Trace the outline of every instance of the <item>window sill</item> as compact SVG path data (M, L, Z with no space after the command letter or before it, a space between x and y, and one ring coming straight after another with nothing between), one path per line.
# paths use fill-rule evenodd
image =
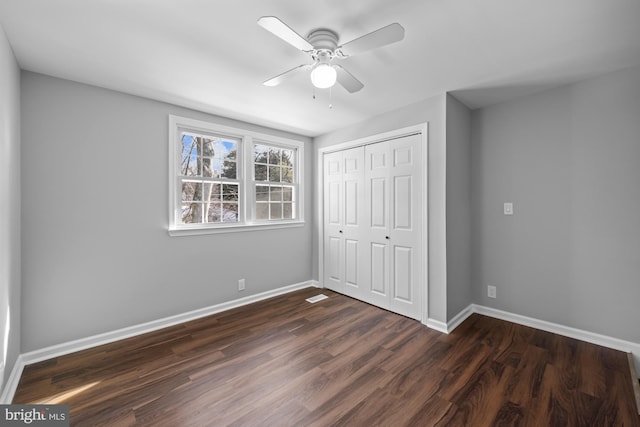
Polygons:
M267 223L233 225L228 225L213 227L190 227L170 228L168 232L170 236L175 237L195 235L230 233L253 231L257 231L277 229L303 227L306 223L303 221L293 221L289 222Z

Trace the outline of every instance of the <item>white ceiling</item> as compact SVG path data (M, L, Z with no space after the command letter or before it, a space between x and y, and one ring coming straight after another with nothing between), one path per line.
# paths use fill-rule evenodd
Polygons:
M629 66L640 65L640 0L246 0L239 1L201 0L0 0L0 22L23 69L121 91L309 136L319 135L448 91L473 108ZM327 91L317 91L317 100L312 100L312 87L307 75L300 75L276 87L264 87L261 82L309 60L307 56L259 27L255 20L264 15L276 15L303 36L321 26L337 31L342 43L396 21L406 29L404 41L346 59L341 64L366 85L360 92L351 95L339 86L333 88L331 102Z

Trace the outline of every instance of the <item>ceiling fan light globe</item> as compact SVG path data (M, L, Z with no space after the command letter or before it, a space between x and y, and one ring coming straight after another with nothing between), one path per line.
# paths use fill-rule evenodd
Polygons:
M318 64L311 72L310 76L312 84L317 88L324 89L332 87L336 82L337 77L337 73L335 69L330 65L322 63L324 64Z

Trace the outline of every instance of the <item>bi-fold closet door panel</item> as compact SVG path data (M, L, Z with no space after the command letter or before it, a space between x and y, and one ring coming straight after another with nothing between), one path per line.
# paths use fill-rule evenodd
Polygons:
M360 240L364 234L363 230L364 214L364 152L360 147L324 155L324 232L325 264L324 268L325 286L355 298L362 299L364 292L362 288L363 258L363 247Z
M365 301L389 310L390 302L389 284L390 278L389 252L390 234L390 197L389 172L389 156L387 143L378 143L362 147L365 153L366 232L366 257L364 277L367 282L367 293Z
M422 148L420 135L414 135L389 141L390 168L389 173L390 196L389 273L390 310L418 319L421 319L424 287L422 276L422 189L421 168Z
M325 246L324 269L325 286L383 308L417 319L421 317L422 284L421 259L422 236L421 193L421 135L413 135L324 155L324 161L324 242Z

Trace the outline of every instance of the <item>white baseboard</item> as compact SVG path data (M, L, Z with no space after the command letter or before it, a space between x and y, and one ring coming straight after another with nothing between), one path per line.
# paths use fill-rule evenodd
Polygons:
M430 318L425 322L423 322L426 326L437 331L447 334L449 333L448 328L446 323L436 320Z
M19 355L8 380L0 397L0 404L10 403L16 391L24 366L90 348L139 335L225 311L298 290L310 287L320 287L317 281L310 280L234 300L149 322L64 343L25 353Z
M466 320L470 316L474 313L472 304L461 311L449 321L447 323L447 330L449 334L451 332Z
M640 344L615 338L546 321L475 304L471 304L459 313L446 324L442 323L438 327L432 328L449 334L453 330L472 314L476 313L549 332L598 345L616 350L634 354L633 355L637 373L640 372ZM428 321L427 326L431 327Z
M25 365L22 355L19 355L16 360L10 375L0 395L0 404L10 404L12 401Z
M451 333L457 327L473 313L473 309L472 305L469 305L448 322L443 322L429 318L424 324L428 327L437 331L447 334Z

